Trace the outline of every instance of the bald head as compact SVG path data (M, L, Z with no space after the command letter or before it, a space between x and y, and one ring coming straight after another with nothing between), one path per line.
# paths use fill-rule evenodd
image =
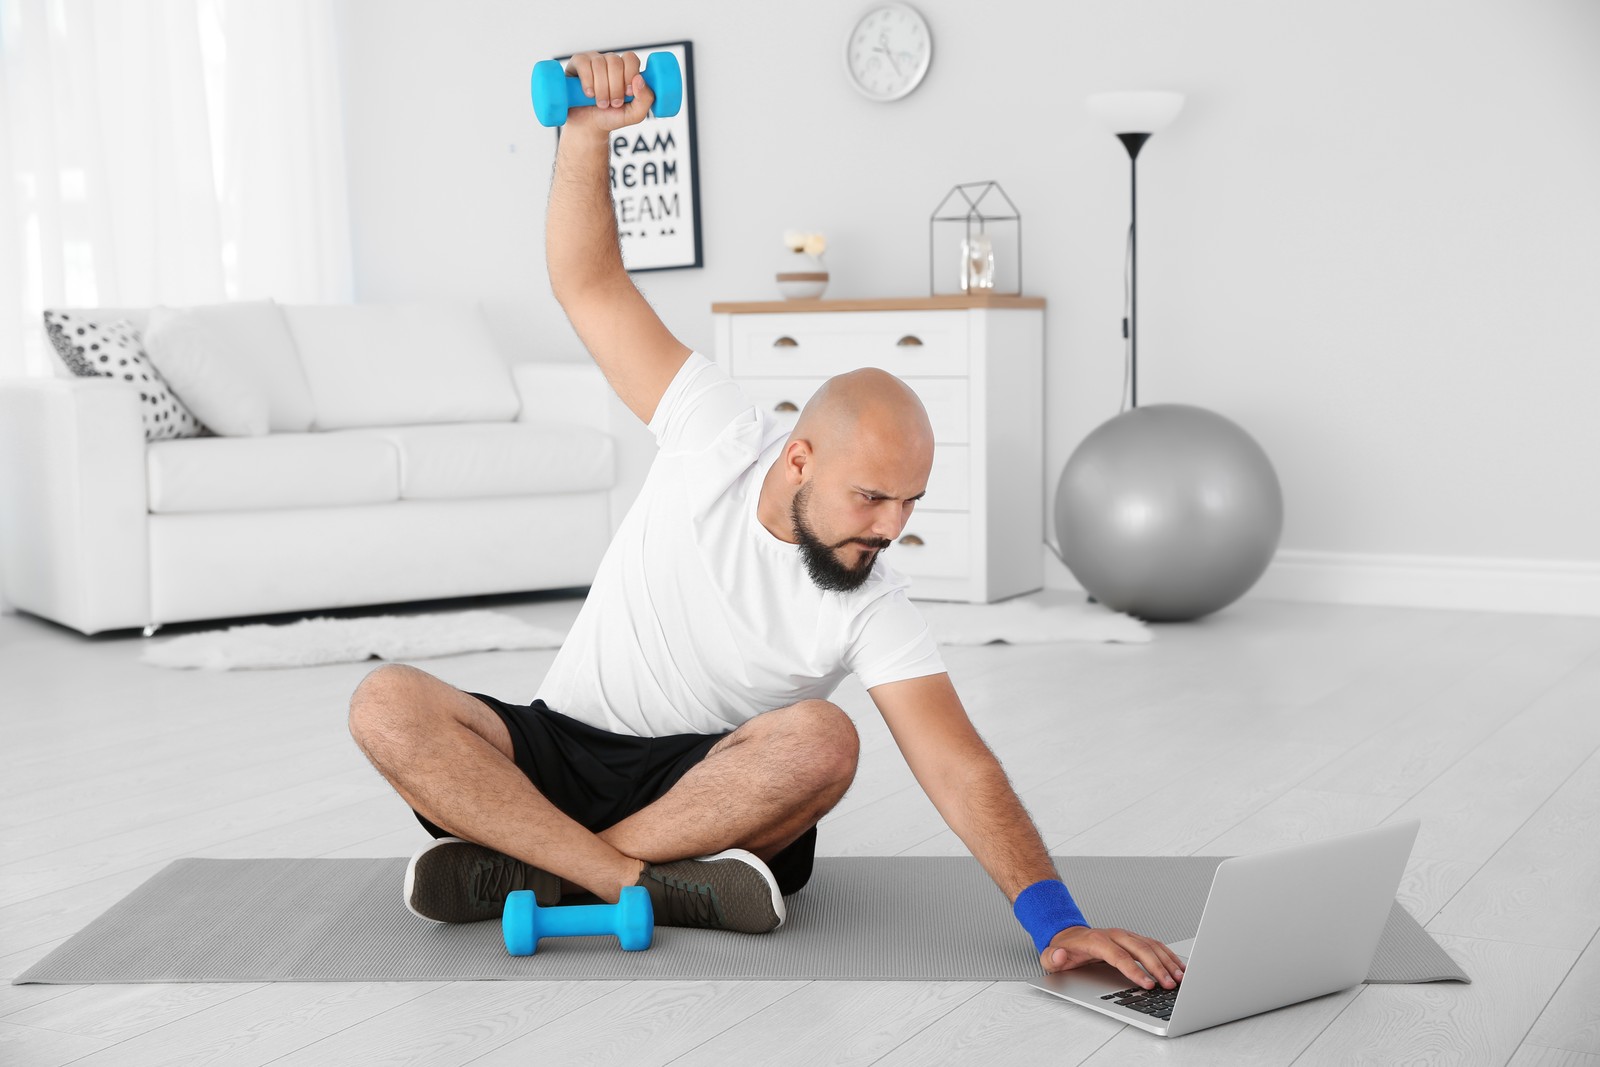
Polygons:
M888 452L927 457L931 463L933 432L925 409L915 392L895 376L877 368L864 368L829 378L801 411L791 438L808 440L817 457L825 462L835 458L851 458Z
M800 545L800 555L814 583L824 590L849 592L868 580L879 552L890 546L925 493L934 453L934 434L926 411L912 388L883 370L866 368L828 379L803 409L781 453L769 469L762 485L757 511L761 523L779 539Z

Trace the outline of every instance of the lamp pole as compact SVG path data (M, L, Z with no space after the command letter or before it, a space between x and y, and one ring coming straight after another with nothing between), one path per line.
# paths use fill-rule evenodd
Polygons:
M1136 161L1139 151L1151 135L1147 133L1121 133L1117 135L1129 153L1130 165L1130 321L1124 323L1124 332L1130 343L1130 406L1137 409L1137 245L1136 212L1137 204Z

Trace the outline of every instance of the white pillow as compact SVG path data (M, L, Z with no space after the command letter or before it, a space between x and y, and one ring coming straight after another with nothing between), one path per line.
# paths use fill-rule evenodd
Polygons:
M316 426L325 430L383 426L484 421L512 421L521 405L508 364L492 337L477 305L368 305L290 305L283 308L301 358L314 402Z
M173 390L206 426L218 435L234 437L261 436L269 432L269 414L266 390L257 370L230 356L226 339L199 317L164 307L152 307L145 333L145 347L152 361Z
M152 360L175 389L196 411L211 410L213 418L201 417L215 432L231 436L253 436L270 432L304 432L312 427L313 409L310 392L283 311L274 301L264 300L177 309L153 307L145 331L145 344Z

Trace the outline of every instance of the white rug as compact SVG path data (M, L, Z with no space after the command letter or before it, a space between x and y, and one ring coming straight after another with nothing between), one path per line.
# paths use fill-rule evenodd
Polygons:
M479 610L444 614L308 619L289 624L254 624L189 634L147 644L140 657L143 664L167 668L221 670L288 668L367 660L410 661L478 651L558 648L566 636L562 631L535 626L499 612ZM939 644L951 645L1072 641L1142 643L1152 640L1143 622L1084 601L1082 595L1049 590L991 605L917 602Z
M223 670L297 667L372 659L409 661L476 651L550 648L559 647L566 635L561 631L534 626L503 613L481 610L456 613L404 616L359 617L343 619L315 618L284 625L256 624L185 635L146 645L140 661L159 667Z
M994 604L922 603L918 605L938 642L945 645L980 645L998 642L1017 644L1074 641L1122 643L1147 643L1153 638L1146 623L1087 601L1084 594L1058 590L1046 590Z

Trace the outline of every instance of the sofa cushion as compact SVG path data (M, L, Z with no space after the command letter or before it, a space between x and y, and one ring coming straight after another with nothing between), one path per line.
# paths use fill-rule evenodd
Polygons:
M206 429L169 387L144 350L137 330L129 319L106 321L85 316L77 310L44 310L45 329L62 363L79 377L103 377L125 382L139 390L145 440L199 436Z
M493 341L479 307L447 305L285 305L283 309L293 335L310 389L318 429L510 420L517 415L519 400L507 363Z
M395 446L379 437L308 433L229 438L217 437L154 443L147 447L149 510L154 513L211 512L361 505L396 501L399 495L399 464Z
M312 398L294 343L280 307L270 299L177 309L160 306L151 309L143 334L147 353L174 390L212 431L227 436L250 436L273 432L304 432L313 424Z
M347 432L329 436L373 438L391 442L399 454L401 499L453 499L608 490L615 480L614 444L610 436L597 430L576 426L534 426L518 423L475 423L435 426L389 428Z

